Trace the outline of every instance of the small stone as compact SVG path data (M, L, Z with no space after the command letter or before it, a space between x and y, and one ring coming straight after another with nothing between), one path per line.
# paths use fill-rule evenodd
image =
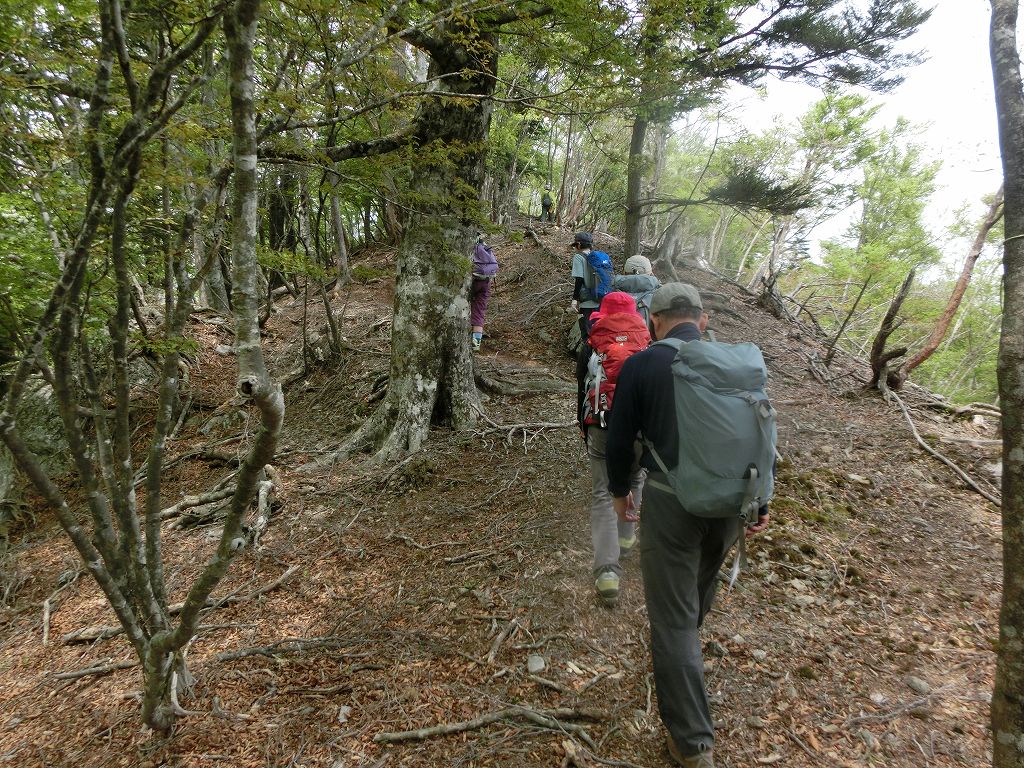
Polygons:
M229 356L233 354L233 350L231 346L223 344L219 344L215 346L214 351L217 355L222 356Z
M795 686L789 686L783 691L784 695L787 699L794 700L798 698L799 694Z
M762 729L766 727L764 720L758 716L748 716L745 721L747 725L753 728Z
M339 708L338 717L338 722L343 723L347 722L352 711L352 707L347 705L343 705Z
M755 660L760 661L764 661L767 657L767 652L761 649L755 649L751 651L751 655Z
M871 732L866 729L861 729L858 733L859 737L862 739L869 750L876 750L879 746L878 739Z
M735 634L731 639L732 642L737 645L744 645L746 642L744 637L740 634Z
M710 640L707 645L707 652L712 656L720 658L723 658L729 655L728 649L720 642L716 640Z
M923 695L927 695L931 689L929 684L924 680L918 677L911 675L906 678L905 681L908 686L917 693Z
M884 704L888 700L884 693L878 692L873 692L869 694L869 698L874 704L879 706Z
M527 669L530 674L538 674L546 668L546 663L543 657L537 654L529 654L527 661Z

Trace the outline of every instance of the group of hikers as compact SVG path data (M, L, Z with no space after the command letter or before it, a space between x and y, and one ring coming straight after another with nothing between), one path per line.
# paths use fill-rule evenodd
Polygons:
M623 273L617 275L609 255L595 248L591 233L578 232L571 241L573 292L569 310L578 314L581 342L577 358L577 417L589 460L592 484L590 518L593 553L592 572L597 598L611 608L617 603L623 578L622 560L634 549L639 550L645 601L649 620L655 685L669 756L684 768L714 768L714 728L704 683L700 628L714 598L720 570L734 544L739 548L732 576L734 580L743 555L745 539L768 527L768 502L773 492L776 432L775 415L765 393L767 373L761 351L752 343L731 344L702 340L710 320L698 288L684 282L659 283L648 258L638 253L626 259ZM474 249L471 320L474 350L479 348L484 313L497 263L481 235Z
M636 253L625 260L624 274L616 275L608 255L595 249L591 234L581 231L571 240L573 293L570 309L578 313L582 341L577 359L577 416L587 448L592 478L590 515L595 586L598 597L609 606L616 604L623 575L621 560L635 548L639 550L645 600L650 626L655 686L669 754L676 763L687 768L713 768L714 729L705 687L699 629L713 602L719 571L732 547L768 527L775 458L775 415L764 392L768 374L757 346L701 341L709 320L699 290L683 281L660 284L647 257ZM638 537L641 505L643 529Z

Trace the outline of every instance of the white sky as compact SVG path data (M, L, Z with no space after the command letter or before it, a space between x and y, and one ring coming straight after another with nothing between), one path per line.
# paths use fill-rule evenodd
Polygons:
M906 71L904 83L890 94L868 94L872 101L883 105L878 119L890 126L899 115L926 129L920 138L932 158L943 161L937 180L938 189L928 208L927 217L937 238L945 239L945 223L952 221L952 212L967 203L976 216L983 212L982 196L996 192L1001 180L994 101L988 48L989 0L929 0L936 6L930 19L906 44L909 49L923 51L928 60ZM819 95L815 89L796 83L784 83L773 79L767 82L767 98L759 104L756 92L736 87L732 101L741 101L748 128L756 130L769 123L773 115L800 116ZM823 236L839 234L832 226Z

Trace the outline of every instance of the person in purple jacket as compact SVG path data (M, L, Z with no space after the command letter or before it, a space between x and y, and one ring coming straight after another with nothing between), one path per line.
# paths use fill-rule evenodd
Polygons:
M494 280L498 272L498 263L491 246L486 245L483 234L478 232L478 239L473 252L472 280L469 293L470 307L470 321L472 336L472 347L474 351L479 351L481 347L485 317L492 290Z

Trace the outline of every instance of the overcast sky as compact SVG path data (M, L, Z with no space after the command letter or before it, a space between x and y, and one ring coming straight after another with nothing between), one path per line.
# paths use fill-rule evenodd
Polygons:
M983 212L982 196L997 191L1001 181L995 110L987 39L990 9L988 0L931 0L936 7L931 17L908 42L909 48L923 51L928 60L906 72L904 83L891 94L869 94L869 98L883 106L879 116L884 124L891 125L900 114L915 123L926 127L921 139L932 158L942 160L943 166L937 179L939 187L928 210L927 218L935 230L933 234L942 238L942 223L950 220L953 211L968 202L977 216ZM736 97L742 99L749 128L764 127L774 115L799 116L820 94L807 86L771 80L767 84L767 98L759 104L757 95L748 89L735 89Z

